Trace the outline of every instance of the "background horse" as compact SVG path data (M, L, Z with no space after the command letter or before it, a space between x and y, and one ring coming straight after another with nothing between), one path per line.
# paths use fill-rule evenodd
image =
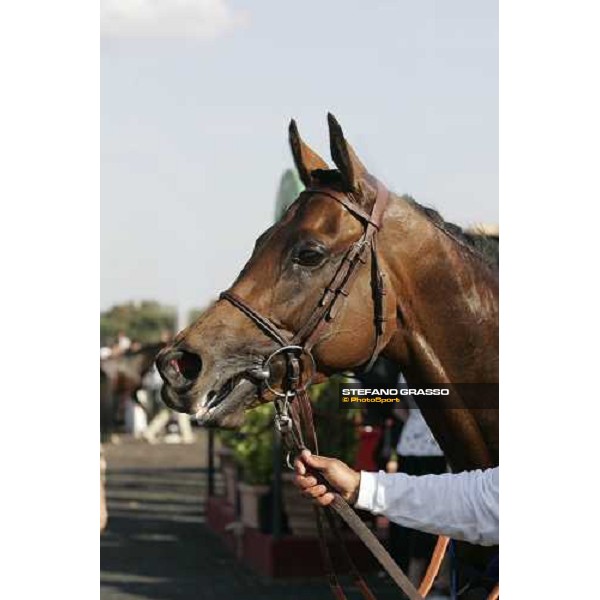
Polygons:
M102 441L108 441L118 422L120 410L125 399L129 398L137 402L136 393L142 386L142 379L146 372L152 367L158 353L165 345L164 343L157 343L143 346L137 350L127 352L101 360L100 367L100 409L101 437Z

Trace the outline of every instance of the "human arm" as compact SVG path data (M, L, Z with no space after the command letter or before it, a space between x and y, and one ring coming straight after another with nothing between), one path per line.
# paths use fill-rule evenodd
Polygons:
M383 473L356 472L339 460L311 455L305 450L295 464L296 474L295 483L306 497L313 498L319 505L326 506L333 502L334 495L307 470L319 471L348 502L376 514L383 514L391 520L402 525L437 535L447 535L456 539L483 545L493 545L498 543L498 520L499 470L474 471L454 474L411 476L401 473L389 474Z
M451 474L410 476L403 473L387 474L383 472L375 473L362 472L359 492L355 507L378 514L383 514L395 523L418 530L438 535L446 535L455 539L481 545L496 545L499 540L499 468L480 470Z

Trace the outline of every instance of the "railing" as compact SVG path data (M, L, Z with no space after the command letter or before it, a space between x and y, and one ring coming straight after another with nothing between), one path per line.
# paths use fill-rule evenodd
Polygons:
M284 458L280 434L273 428L271 497L269 521L271 535L276 539L280 539L283 535L284 511L282 493L282 477L284 469ZM208 432L207 486L208 497L216 496L216 476L222 466L217 464L216 456L217 448L217 442L216 438L217 430L210 428ZM354 427L357 439L362 438L365 449L370 448L374 450L374 443L367 441L370 435L378 436L382 434L375 428L356 423ZM236 520L241 520L241 509L239 495L236 489L234 508ZM241 481L243 473L239 467L237 473L237 481ZM358 464L352 465L359 468L367 468Z
M273 496L272 509L272 536L276 539L280 539L283 533L282 528L283 515L282 502L282 461L283 453L280 433L273 429L273 468L272 491ZM207 484L208 497L216 496L216 488L215 481L217 470L215 457L216 449L215 439L216 435L216 430L212 428L208 428L208 437ZM236 494L235 511L236 519L240 518L240 509L239 494ZM240 478L240 472L238 472L238 481Z

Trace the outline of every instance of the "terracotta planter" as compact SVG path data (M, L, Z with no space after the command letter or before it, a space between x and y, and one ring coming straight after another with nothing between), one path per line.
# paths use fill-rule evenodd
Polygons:
M225 488L225 497L227 502L233 506L236 505L238 478L238 468L233 456L233 451L229 448L223 447L218 450L221 470L223 476Z
M302 496L297 488L293 484L293 480L294 474L285 472L282 476L282 493L283 505L287 518L289 528L294 535L304 537L313 537L317 536L317 528L314 507L313 503Z
M268 485L254 485L243 483L239 483L238 488L240 495L240 503L241 521L245 526L257 529L262 529L261 524L261 506L270 489Z

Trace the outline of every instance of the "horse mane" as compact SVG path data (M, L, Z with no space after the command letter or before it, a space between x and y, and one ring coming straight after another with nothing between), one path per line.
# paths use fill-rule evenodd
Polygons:
M475 232L468 232L456 224L446 221L437 210L420 204L411 195L404 195L400 197L406 201L431 223L455 242L458 247L462 247L469 255L479 260L497 273L499 263L499 241L497 237ZM334 169L328 170L319 169L310 172L319 184L343 191L340 172Z
M444 219L436 209L419 204L415 199L409 195L403 195L401 199L404 199L437 228L443 232L460 246L469 251L472 256L480 260L494 271L498 271L499 261L499 237L488 235L483 232L479 233L475 231L468 232L461 227Z

